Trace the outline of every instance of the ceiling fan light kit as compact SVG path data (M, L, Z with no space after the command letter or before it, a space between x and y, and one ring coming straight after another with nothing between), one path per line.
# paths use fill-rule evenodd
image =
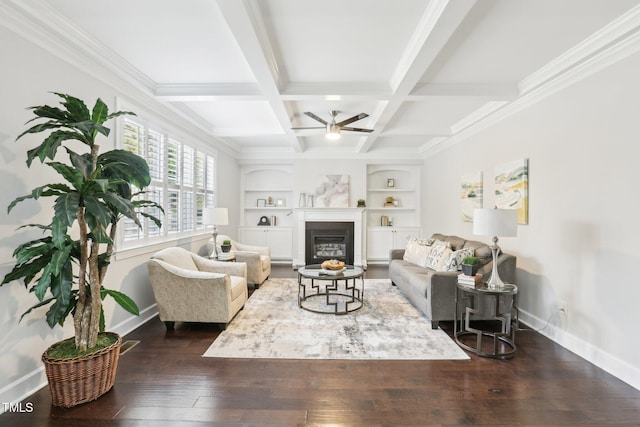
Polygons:
M331 117L330 123L311 112L304 112L305 115L323 124L325 127L298 127L292 128L293 130L320 129L325 129L325 137L330 140L335 140L339 139L342 130L348 131L369 133L373 132L373 129L356 128L345 126L354 122L368 117L368 114L362 113L337 123L335 119L339 111L335 110L330 110L329 113Z

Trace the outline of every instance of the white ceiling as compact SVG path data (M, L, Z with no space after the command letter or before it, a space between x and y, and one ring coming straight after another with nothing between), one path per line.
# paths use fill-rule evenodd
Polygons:
M469 126L513 102L571 68L615 40L605 39L620 22L611 23L623 14L637 16L639 0L325 0L321 1L301 0L112 0L105 2L81 0L10 0L28 16L48 24L93 58L111 58L110 66L154 97L179 112L241 156L271 151L286 154L338 151L354 153L420 155L449 140ZM329 120L329 110L339 110L338 121L363 112L370 116L350 126L375 129L371 134L343 132L339 142L328 141L321 131L293 131L292 127L320 125L302 114L307 110Z

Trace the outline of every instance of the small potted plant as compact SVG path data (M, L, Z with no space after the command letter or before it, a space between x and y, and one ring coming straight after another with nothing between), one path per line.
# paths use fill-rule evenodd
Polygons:
M468 256L463 258L462 265L462 270L465 275L470 276L475 276L479 268L479 259L474 256Z
M221 246L222 252L228 253L231 249L231 241L229 240L224 240Z

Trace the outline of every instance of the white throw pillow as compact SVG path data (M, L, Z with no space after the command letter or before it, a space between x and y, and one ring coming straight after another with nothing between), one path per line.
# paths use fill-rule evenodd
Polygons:
M403 258L403 260L421 266L425 266L427 258L429 254L431 247L419 244L417 240L410 240L407 245Z

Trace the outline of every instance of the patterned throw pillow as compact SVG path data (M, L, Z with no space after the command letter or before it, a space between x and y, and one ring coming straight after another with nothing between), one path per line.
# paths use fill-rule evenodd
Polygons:
M443 255L447 249L450 249L450 243L438 240L436 240L432 245L426 263L425 267L431 268L432 269L437 270L438 266Z
M442 271L456 271L461 270L462 260L466 257L470 256L474 256L475 251L474 248L466 248L455 251L451 251L447 258L444 262L442 266Z

